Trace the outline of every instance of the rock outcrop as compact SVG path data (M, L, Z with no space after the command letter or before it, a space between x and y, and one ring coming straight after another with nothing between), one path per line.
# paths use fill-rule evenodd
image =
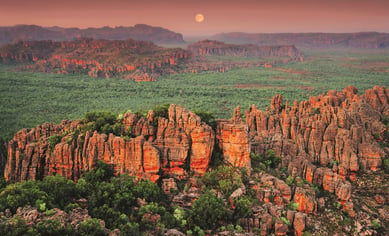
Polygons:
M245 167L250 175L252 170L251 166L258 166L250 157L250 153L260 156L271 150L282 160L271 168L282 169L284 179L263 173L256 173L252 176L257 182L247 187L259 201L283 207L289 204L297 204L296 211L311 214L325 206L325 200L318 197L312 185L334 195L344 211L354 216L352 194L352 184L360 170L378 171L381 167L382 160L388 157L380 145L385 136L384 117L389 114L389 89L377 86L358 97L356 88L349 86L341 92L330 90L327 94L309 98L309 101L295 102L291 105L278 94L272 99L270 109L261 112L254 105L245 112L245 122L242 118L239 106L234 112L231 120L216 120L216 131L202 121L198 115L180 106L172 105L165 112L149 111L146 117L131 113L124 114L120 122L122 135L106 134L87 129L88 125L83 121L64 121L57 125L46 123L30 130L24 129L18 132L8 144L8 156L5 171L6 180L17 181L32 179L41 179L45 176L57 173L71 179L77 180L83 171L92 169L98 160L114 165L117 174L126 174L155 181L161 178L165 179L162 183L166 192L176 188L176 180L184 178L189 174L202 175L208 169L214 149L220 150L225 162L236 167ZM303 232L305 218L300 214L295 227L297 232ZM286 229L280 222L275 226L280 234ZM263 161L269 161L270 156L263 155ZM263 170L270 168L269 163ZM261 221L266 232L265 223ZM233 197L239 198L239 194Z
M219 42L223 46L217 50L204 42L200 42L185 49L179 48L164 48L156 45L151 42L131 39L121 40L110 40L86 38L81 38L70 41L53 41L49 40L39 41L21 41L0 47L0 64L21 64L20 69L50 73L71 74L83 74L93 77L99 77L110 78L114 77L139 81L155 81L161 76L182 73L197 73L203 71L210 71L225 72L232 68L259 67L269 65L284 64L302 59L302 54L293 46L279 46L259 47L252 45L225 45ZM209 60L203 55L220 55L236 54L239 58L235 60ZM249 56L254 56L267 58L255 60L243 59ZM269 62L268 57L275 59Z
M380 168L382 158L384 154L374 136L380 135L384 130L384 125L380 122L381 114L385 115L388 111L388 97L389 93L386 88L376 86L373 90L367 90L365 94L359 97L356 94L355 88L349 87L345 89L343 93L332 91L317 97L311 97L309 102L294 102L293 106L283 105L281 96L277 96L272 99L271 111L261 112L254 106L245 112L246 118L250 133L258 143L256 143L256 151L260 152L271 148L279 155L297 156L302 155L311 162L325 167L333 162L337 162L337 170L342 179L361 168L366 169L375 169ZM278 135L282 139L276 138Z
M89 38L82 38L77 40L60 42L52 41L23 41L0 48L0 63L6 64L15 63L26 63L26 70L55 73L72 74L76 73L81 74L86 74L92 77L118 77L140 81L154 81L159 75L170 73L177 70L177 66L187 60L191 56L188 51L178 48L164 48L147 41L140 41L131 39L123 40L104 40L100 39L96 40Z
M168 117L154 117L152 111L147 118L130 113L125 114L123 120L124 127L128 130L132 130L130 135L135 138L120 136L101 134L96 131L78 134L84 125L81 121L64 121L58 125L46 123L30 130L24 129L18 132L8 145L8 158L5 170L5 176L7 180L16 181L31 179L41 179L45 176L57 173L70 179L78 179L83 171L89 170L100 160L113 165L117 174L126 174L155 181L163 176L182 178L188 170L196 174L202 174L207 170L214 146L215 134L211 127L202 122L197 115L180 106L171 105L168 111ZM61 139L51 147L49 143L49 138L57 135Z
M132 27L117 27L113 28L109 27L80 29L78 28L45 27L34 25L21 25L4 27L0 27L0 44L16 42L22 40L50 40L57 41L72 40L75 38L85 37L98 39L115 40L123 40L132 39L146 41L150 41L156 43L183 43L184 41L182 35L164 28L151 26L143 24L138 24Z
M302 56L302 54L295 46L291 45L262 46L259 46L251 44L227 44L223 42L219 41L211 40L204 40L191 44L186 48L195 55L206 56L226 56L249 57L283 57L298 58Z
M365 32L360 32L358 33L280 33L259 34L253 33L224 33L213 36L212 39L228 42L250 43L260 45L268 45L291 44L298 46L296 47L323 48L333 47L352 48L384 48L389 47L389 33Z
M258 154L264 153L271 149L283 159L282 164L292 176L299 176L336 195L341 202L346 203L351 198L351 185L347 180L354 181L358 170L376 170L381 168L381 162L385 155L379 144L386 126L381 122L381 116L388 115L389 92L388 88L376 86L364 94L358 97L356 88L349 86L342 92L330 91L325 95L310 98L309 101L299 102L295 101L290 107L287 100L284 105L282 96L278 95L272 99L270 110L264 112L257 109L254 105L246 111L245 115L251 142L251 152ZM296 189L294 201L299 203L300 211L311 212L315 209L314 197L306 196L307 192Z

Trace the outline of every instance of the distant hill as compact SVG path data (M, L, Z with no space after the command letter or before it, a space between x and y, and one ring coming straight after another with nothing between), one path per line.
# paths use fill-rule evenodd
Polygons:
M226 44L222 42L206 40L189 45L187 49L177 48L165 48L148 41L135 40L131 39L123 40L112 40L85 38L80 38L75 40L63 41L42 40L38 41L20 41L0 47L0 64L15 65L21 70L69 74L87 74L92 77L103 77L107 78L116 77L141 81L154 81L162 75L181 73L197 73L203 71L214 71L223 72L232 68L255 66L256 67L288 63L292 61L299 61L303 56L301 52L292 45L288 46L267 46Z
M253 56L262 57L289 57L294 58L301 57L302 53L293 45L281 45L261 46L250 44L228 44L220 41L212 40L204 40L188 45L187 49L193 53L194 55L223 56L248 57L255 57Z
M165 44L172 43L180 43L184 42L182 34L177 33L164 28L151 26L143 24L138 24L132 27L117 27L113 28L109 27L80 29L78 28L72 28L50 27L47 28L35 25L21 25L6 27L0 27L0 44L4 44L16 42L22 40L52 40L56 41L71 40L78 38L92 38L96 39L119 40L135 39L136 40L150 41L154 43L161 43Z
M109 40L85 38L82 38L70 41L53 41L49 40L37 41L20 41L16 43L6 45L0 48L0 63L5 64L25 64L26 68L31 71L38 71L54 73L76 74L87 74L93 77L110 77L119 76L126 79L143 80L149 81L157 76L165 73L185 61L189 56L189 52L180 48L165 48L158 46L151 42L130 39L126 40Z
M260 45L281 45L292 44L298 47L306 47L325 48L329 47L352 48L385 48L389 47L389 33L366 32L354 33L273 33L266 34L264 33L247 33L236 32L232 33L222 33L211 37L211 39L223 41L231 43L248 43Z

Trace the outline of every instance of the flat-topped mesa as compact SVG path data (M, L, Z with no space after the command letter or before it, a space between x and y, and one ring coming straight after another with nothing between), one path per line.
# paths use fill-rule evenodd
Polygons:
M121 26L112 28L107 26L100 28L92 28L90 27L86 29L54 27L43 27L35 25L21 25L0 27L0 44L3 44L15 42L22 40L52 40L56 41L73 40L74 38L87 37L98 39L115 40L125 40L131 38L137 40L151 41L155 43L162 43L171 44L182 43L184 42L182 34L177 33L164 28L142 24L138 24L130 27L125 27Z
M377 170L381 168L382 158L385 158L385 153L378 143L383 136L385 125L381 122L383 116L389 115L389 90L384 87L376 86L360 96L357 95L358 89L348 85L342 92L332 90L325 95L310 98L308 102L295 102L290 107L287 102L284 107L282 103L282 95L277 95L272 99L270 111L264 112L257 109L254 105L245 112L246 122L249 130L251 151L257 154L264 153L271 148L277 155L283 157L283 166L288 167L290 174L299 175L331 192L335 192L342 201L348 201L351 189L346 179L354 180L358 170L363 169ZM326 167L332 165L332 170Z
M204 40L191 44L186 48L195 55L206 56L228 56L251 57L255 56L258 57L273 57L275 56L280 57L284 57L299 58L303 56L301 52L293 45L279 45L265 46L261 46L250 44L227 44L223 42L219 41L211 40Z
M31 179L40 179L48 175L59 174L69 179L78 179L83 171L91 170L99 160L113 165L117 174L128 174L140 178L144 178L155 181L162 177L182 178L189 171L193 171L196 175L201 175L207 170L213 149L215 134L211 127L202 122L199 116L180 106L171 105L166 117L156 117L153 111L149 111L147 118L130 113L124 114L122 122L123 126L122 131L127 131L132 138L125 136L116 136L111 133L109 135L95 131L83 131L86 127L82 120L72 122L64 120L59 126L47 123L30 130L25 129L18 132L8 144L8 158L5 170L6 179L12 181L19 181Z

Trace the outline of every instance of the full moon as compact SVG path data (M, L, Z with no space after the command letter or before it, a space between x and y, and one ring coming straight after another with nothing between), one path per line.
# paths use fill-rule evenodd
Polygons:
M199 23L203 22L205 18L203 14L199 13L195 15L195 21Z

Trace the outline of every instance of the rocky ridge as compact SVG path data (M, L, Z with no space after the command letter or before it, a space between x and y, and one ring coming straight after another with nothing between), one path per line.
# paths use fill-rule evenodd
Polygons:
M124 173L156 181L159 177L159 172L163 170L163 176L172 176L178 178L182 177L189 169L196 174L202 174L207 170L213 149L214 137L214 132L211 127L202 122L197 115L180 106L171 105L168 112L168 117L155 117L151 110L146 118L132 113L126 113L123 117L123 130L129 130L131 138L89 131L79 134L85 125L81 120L75 121L64 121L57 125L46 123L30 130L24 129L18 132L8 144L8 155L7 166L5 170L5 176L7 180L16 181L31 179L40 179L47 175L51 175L57 173L70 179L78 179L82 171L91 170L98 160L102 160L114 166L118 174ZM49 137L57 136L61 139L53 147L49 143Z
M308 228L320 232L315 226L330 227L326 222L336 223L327 208L337 209L354 218L356 226L346 230L354 229L367 235L369 230L365 215L368 210L356 210L364 207L366 202L374 201L379 212L378 219L383 223L388 221L386 204L389 200L383 186L374 198L367 200L360 195L362 190L359 185L371 189L370 182L364 177L365 173L372 176L382 168L382 161L387 159L389 154L388 149L382 146L386 132L386 124L385 117L389 117L389 89L377 86L358 96L356 87L348 86L342 92L336 91L310 98L309 101L295 102L291 105L279 95L273 97L270 108L265 111L258 110L254 105L244 112L246 120L243 121L239 106L235 110L231 120L216 120L216 131L201 121L200 117L184 108L171 104L165 116L158 116L151 110L146 117L131 113L124 114L122 121L122 133L127 130L133 138L129 139L123 136L108 135L89 131L76 134L68 131L83 130L83 121L63 121L59 126L47 123L30 130L25 129L18 132L8 144L8 157L4 176L9 180L16 181L31 179L40 179L47 175L58 173L71 179L77 179L83 170L90 170L99 159L114 165L116 173L124 173L154 181L162 179L165 192L177 188L176 182L182 179L190 181L190 188L174 197L173 202L183 207L190 207L190 202L183 199L195 199L199 196L200 186L191 176L203 175L209 167L213 151L219 150L226 164L239 168L246 168L251 180L226 197L233 204L234 200L249 192L265 205L253 209L254 218L240 218L240 224L248 233L260 228L260 234L265 235L273 232L277 235L283 235L290 231L300 236ZM271 152L281 160L258 170L258 161L253 156L263 156L263 163L273 158ZM52 148L48 143L49 137L61 134L61 140ZM378 178L377 182L386 180L384 175L383 179ZM323 221L316 221L321 218L328 217Z
M177 48L164 48L147 41L142 41L130 39L124 40L109 40L86 38L82 38L70 41L21 41L0 47L0 64L17 65L19 69L49 73L70 74L83 74L96 77L131 79L137 81L154 81L162 75L184 73L197 73L203 71L212 71L223 72L233 68L264 66L268 64L263 58L273 58L272 64L284 64L293 61L302 60L302 54L293 46L279 46L259 47L252 45L228 45L221 42L212 41L204 41L189 45L187 49ZM243 60L234 61L222 60L212 61L203 55L220 55L236 55ZM245 61L244 58L254 56L259 57L252 61ZM218 47L218 51L213 47Z
M236 43L249 43L259 45L269 45L292 44L298 47L328 48L332 47L343 48L387 48L389 45L389 34L385 33L371 32L347 33L272 33L241 33L237 32L235 33L224 33L213 36L212 39Z
M14 26L0 27L0 44L12 43L23 40L52 40L56 41L71 40L75 38L90 38L112 40L124 40L131 39L149 41L156 43L180 43L184 42L182 34L176 33L164 28L151 26L143 24L138 24L132 27L117 27L113 28L109 27L80 29L78 28L45 27L34 25L18 25Z
M204 40L196 43L191 44L186 48L190 51L195 55L206 56L215 56L213 55L222 56L254 57L284 57L297 58L303 55L294 45L285 45L265 46L261 46L250 44L228 44L220 41L212 40Z
M113 76L140 81L150 81L155 80L158 76L177 70L179 64L181 64L189 58L191 53L179 48L171 48L171 49L160 47L150 42L134 40L133 39L123 40L96 40L89 38L82 38L77 40L60 42L50 41L23 41L0 48L0 63L7 64L24 64L26 70L52 73L73 74L84 74L94 77L102 77L109 78Z

